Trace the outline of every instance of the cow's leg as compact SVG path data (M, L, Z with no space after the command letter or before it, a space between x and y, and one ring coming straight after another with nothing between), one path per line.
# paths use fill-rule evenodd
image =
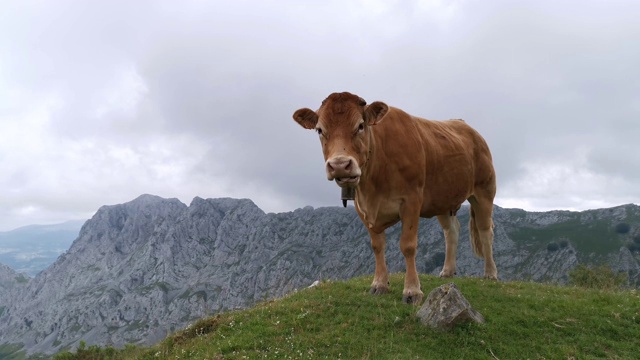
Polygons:
M456 216L440 215L437 218L443 229L446 243L445 248L445 259L443 268L440 273L440 277L453 277L456 273L456 258L459 235L460 225Z
M376 265L374 278L370 289L370 293L375 295L387 293L389 290L389 279L386 264L385 255L386 237L384 232L376 233L369 229L369 233L371 238L371 246L374 252Z
M400 248L405 258L406 268L405 280L403 294L403 303L420 304L423 298L423 294L420 288L420 283L417 271L416 264L417 236L419 221L419 207L414 211L410 211L406 208L401 211L402 229L400 240Z
M486 278L497 280L497 269L494 261L492 248L494 236L492 216L493 206L492 197L482 196L482 191L468 199L471 205L470 232L472 235L472 242L476 242L474 249L477 254L483 257L485 261L484 276Z

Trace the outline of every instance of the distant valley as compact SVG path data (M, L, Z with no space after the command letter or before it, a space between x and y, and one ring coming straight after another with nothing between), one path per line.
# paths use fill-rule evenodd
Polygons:
M63 253L68 250L73 241L77 238L79 231L86 220L77 220L51 225L32 225L23 227L10 231L0 232L0 263L8 266L17 272L26 274L32 277L49 266Z

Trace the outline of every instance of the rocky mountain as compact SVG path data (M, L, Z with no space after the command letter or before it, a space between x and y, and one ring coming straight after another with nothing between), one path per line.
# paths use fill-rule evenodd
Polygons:
M5 265L0 263L0 318L5 311L14 292L20 291L29 281L29 277L22 273L17 272Z
M64 223L49 225L32 225L23 227L9 231L0 232L0 263L7 265L19 272L23 272L32 277L53 263L57 257L66 251L77 236L84 221L69 221Z
M69 250L58 258L54 264L0 300L0 344L29 353L51 353L76 346L82 339L88 344L122 346L127 343L151 344L198 318L230 309L248 307L262 300L278 297L321 279L343 279L373 272L374 262L367 232L353 208L306 208L287 213L266 214L249 200L195 198L189 206L177 200L144 195L128 203L103 207L85 224ZM617 270L629 272L632 283L638 281L640 258L635 242L640 236L640 207L632 204L614 208L581 212L560 211L537 213L496 207L494 252L501 280L521 279L565 282L568 272L580 262L609 264ZM444 259L444 242L442 233L435 219L424 219L420 226L418 265L420 272L438 274ZM468 240L468 209L464 207L458 213L462 225L458 259L458 275L480 276L483 268L482 260L473 257ZM387 260L390 272L404 271L404 260L398 248L399 226L388 230Z

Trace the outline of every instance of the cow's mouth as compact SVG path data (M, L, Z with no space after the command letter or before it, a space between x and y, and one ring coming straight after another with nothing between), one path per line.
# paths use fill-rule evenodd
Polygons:
M348 177L336 178L335 180L337 185L341 187L350 187L355 186L359 183L360 176L350 176L352 177Z

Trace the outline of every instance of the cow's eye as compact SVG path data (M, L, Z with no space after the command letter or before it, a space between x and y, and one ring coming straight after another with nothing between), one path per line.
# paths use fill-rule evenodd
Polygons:
M363 132L365 127L364 123L360 123L358 128L358 132Z
M316 128L316 131L320 136L323 135L323 132L321 128Z

